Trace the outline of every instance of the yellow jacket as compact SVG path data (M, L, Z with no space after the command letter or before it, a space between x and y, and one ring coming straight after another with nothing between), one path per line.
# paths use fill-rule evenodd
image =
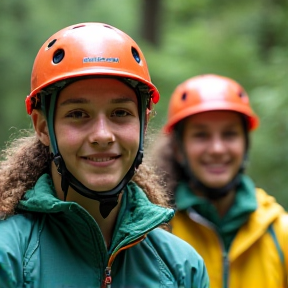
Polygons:
M172 232L192 245L204 259L210 279L210 288L281 288L288 287L287 282L287 272L285 267L288 267L288 216L280 205L276 203L274 198L268 195L261 189L256 189L256 194L258 205L257 210L250 214L248 222L240 228L231 245L228 253L225 252L220 238L211 224L205 219L193 210L178 211L172 221Z

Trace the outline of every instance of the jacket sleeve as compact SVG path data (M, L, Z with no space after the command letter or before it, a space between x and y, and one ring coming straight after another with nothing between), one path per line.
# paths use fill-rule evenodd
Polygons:
M176 278L178 282L178 286L182 288L186 287L197 288L209 288L210 286L208 274L206 268L204 261L200 255L195 251L193 247L189 244L183 241L182 245L178 242L177 249L177 253L180 260L182 257L182 267L174 267L178 269L174 272L180 274Z
M152 232L155 236L151 239L153 242L154 246L158 246L158 252L160 256L167 266L172 273L174 278L177 283L177 287L186 288L208 288L210 284L208 274L203 259L196 251L192 246L178 237L170 233L158 228L153 231L157 230L158 233Z
M0 223L0 288L14 288L23 287L23 267L25 250L29 237L30 225L31 225L27 218L22 215L18 215L10 217L6 220L1 220Z
M192 285L193 288L209 288L209 279L205 264L204 263L203 259L201 259L199 263L199 268L197 272L197 273L193 274L195 275L193 281L191 282L196 283L196 286L194 286Z

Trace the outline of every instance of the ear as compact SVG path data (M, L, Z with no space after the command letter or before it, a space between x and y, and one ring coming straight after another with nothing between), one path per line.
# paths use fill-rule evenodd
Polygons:
M50 141L49 137L48 128L47 122L45 117L41 110L35 109L32 112L31 116L34 128L35 131L39 139L45 146L49 146L50 145Z

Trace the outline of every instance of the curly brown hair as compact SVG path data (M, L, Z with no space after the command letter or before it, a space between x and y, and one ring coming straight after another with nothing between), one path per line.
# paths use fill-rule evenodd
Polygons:
M6 217L15 214L15 210L19 201L24 196L25 192L33 187L40 176L45 173L50 173L50 168L51 160L49 148L40 142L34 132L26 130L21 132L26 136L13 140L8 143L7 148L3 150L1 154L0 177L0 213L1 217ZM149 166L144 156L143 162L132 179L136 184L142 188L151 202L164 207L169 207L167 194L159 182L159 178L152 167Z
M175 154L176 149L175 148L177 144L176 141L176 136L173 134L163 134L160 132L157 137L149 155L150 159L153 159L153 165L154 165L161 183L165 183L167 193L168 193L170 201L170 205L174 205L174 192L177 185L180 181L187 181L187 176L184 172L182 166L176 161Z

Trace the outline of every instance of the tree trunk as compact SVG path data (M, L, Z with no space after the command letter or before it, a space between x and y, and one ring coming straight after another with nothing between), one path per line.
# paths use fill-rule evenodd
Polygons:
M159 19L161 7L161 0L142 0L142 11L143 11L142 15L141 34L143 38L152 44L156 46L159 45L160 41L159 33L160 31L160 23Z

